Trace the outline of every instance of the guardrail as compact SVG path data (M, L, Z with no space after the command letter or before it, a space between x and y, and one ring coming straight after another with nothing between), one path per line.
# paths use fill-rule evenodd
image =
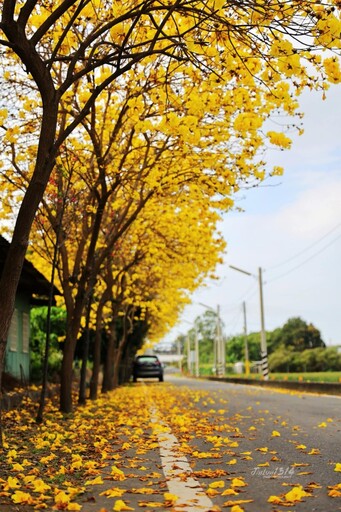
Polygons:
M209 380L228 382L238 384L249 385L273 388L277 388L322 394L335 395L341 395L341 383L329 383L307 382L281 381L270 380L266 381L264 380L241 378L209 376L210 377L203 377Z

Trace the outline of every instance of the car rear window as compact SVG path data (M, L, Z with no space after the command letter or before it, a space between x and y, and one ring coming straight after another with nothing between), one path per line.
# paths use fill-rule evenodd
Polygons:
M137 359L137 360L139 363L150 362L152 361L157 362L158 360L159 359L155 356L139 356Z

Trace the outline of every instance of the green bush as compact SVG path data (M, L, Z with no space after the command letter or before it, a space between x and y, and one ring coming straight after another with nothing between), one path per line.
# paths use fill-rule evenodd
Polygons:
M319 347L305 350L301 352L291 350L287 348L280 347L271 354L268 360L270 372L308 372L331 371L341 371L341 354L339 354L336 347L327 347L329 348Z
M30 322L30 374L32 382L40 382L42 378L46 339L46 330L47 306L32 308ZM64 309L56 307L52 307L51 312L51 324L50 343L48 363L48 375L50 380L55 380L60 371L62 359L62 351L59 339L65 336L66 320L66 313Z

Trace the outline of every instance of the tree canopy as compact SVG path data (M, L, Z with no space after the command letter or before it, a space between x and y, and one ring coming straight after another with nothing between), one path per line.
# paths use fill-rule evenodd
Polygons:
M70 371L76 337L97 279L101 279L102 289L124 284L125 301L132 293L136 302L146 300L140 290L145 287L139 275L134 288L134 270L124 274L130 285L114 282L130 249L121 250L124 236L142 238L146 235L136 221L150 202L151 216L164 215L170 223L181 219L175 244L169 240L175 235L171 225L156 227L148 219L149 230L158 236L144 242L149 244L149 254L142 254L140 249L128 256L146 262L154 245L154 258L165 253L164 247L186 260L183 278L188 291L214 266L222 243L212 237L217 211L231 208L234 192L241 186L256 184L270 175L282 172L281 166L267 169L264 153L267 147L290 148L290 129L301 129L298 96L305 88L320 89L323 96L330 83L340 83L341 77L338 57L341 25L338 1L216 0L176 0L172 2L153 0L119 2L91 0L37 1L1 0L0 63L6 71L1 78L0 122L2 135L0 145L2 155L0 183L4 194L2 216L10 225L11 246L0 282L0 363L4 358L7 334L14 305L15 292L34 223L37 245L40 234L47 246L56 238L60 252L60 276L69 315L67 330L71 342L66 374ZM207 237L212 241L213 255L205 266L206 254L197 251L196 258L186 257L178 248L196 237ZM153 261L154 273L152 283L160 283L160 272ZM273 116L284 119L282 125L270 125ZM172 257L173 275L180 270ZM108 259L112 254L113 267L108 269ZM194 222L199 229L189 233ZM196 273L189 270L198 263ZM208 217L208 229L205 233L205 222Z

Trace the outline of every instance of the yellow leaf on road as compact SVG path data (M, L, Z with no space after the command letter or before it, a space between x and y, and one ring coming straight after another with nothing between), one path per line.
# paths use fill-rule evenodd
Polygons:
M116 488L112 488L110 489L109 489L100 493L101 496L114 497L121 497L126 491L123 489Z
M301 485L299 485L290 490L289 492L285 494L285 497L286 501L293 502L300 501L304 497L311 496L311 493L306 492Z
M223 496L234 495L236 495L240 494L233 489L227 489L223 491L221 495Z
M131 511L135 509L130 507L122 500L117 500L114 505L113 510L113 511L117 512L124 511Z
M296 448L296 449L303 450L307 448L304 444L299 444L301 445L297 445Z
M178 500L178 496L167 492L165 493L164 494L164 498L166 502L169 502L173 505Z
M17 490L11 497L13 502L17 504L26 504L30 505L34 504L34 500L30 494L28 493Z
M234 487L242 487L247 485L242 478L236 478L238 477L232 479L231 486Z
M88 485L100 485L104 483L102 478L100 477L102 476L99 476L95 478L96 479L86 481L85 483L86 487Z
M124 472L115 466L112 466L111 472L111 476L115 479L114 480L122 481L125 480L126 476L125 478Z
M283 500L280 497L273 495L269 497L267 501L270 503L277 504L281 504Z
M72 503L70 502L67 507L67 510L70 511L77 511L81 510L82 506L77 503L73 502Z
M219 488L223 488L225 486L225 482L222 480L220 481L216 481L209 484L209 487L213 489Z

